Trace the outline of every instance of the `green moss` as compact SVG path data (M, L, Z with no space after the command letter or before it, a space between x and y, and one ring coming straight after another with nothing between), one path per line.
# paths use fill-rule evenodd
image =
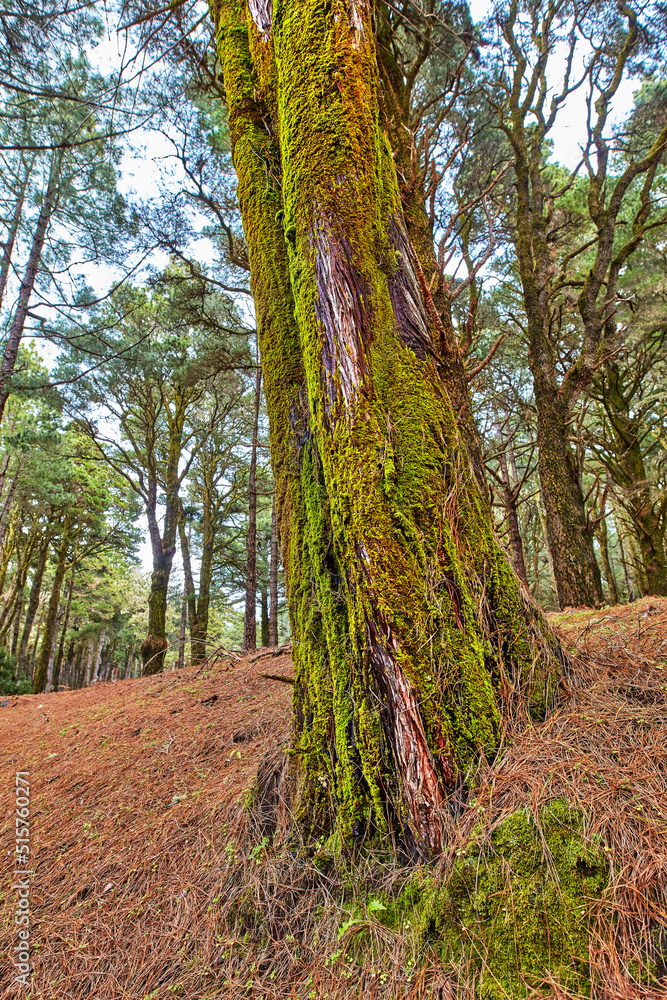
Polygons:
M594 940L597 908L608 879L608 867L603 851L587 842L583 833L583 815L558 799L541 810L537 821L524 809L509 815L488 838L482 830L472 837L443 882L436 882L430 870L422 870L378 918L389 926L414 934L420 947L427 943L437 951L444 964L467 965L466 977L477 981L480 1000L518 1000L543 989L550 995L548 976L577 994L590 996L589 947Z

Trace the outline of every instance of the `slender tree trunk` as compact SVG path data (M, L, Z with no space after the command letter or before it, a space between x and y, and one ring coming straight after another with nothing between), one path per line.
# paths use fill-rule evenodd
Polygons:
M67 566L67 557L70 547L70 540L66 530L64 530L58 553L54 579L46 617L39 661L36 668L33 683L33 692L39 693L44 691L47 683L49 665L57 634L58 610L60 602L62 585L64 580Z
M33 680L37 658L37 650L39 646L42 629L47 608L47 604L42 601L40 610L37 628L29 660L28 672L31 682Z
M620 529L619 523L615 518L616 529L623 571L628 603L635 602L635 596L633 584L630 575L627 563L623 539L623 535Z
M193 664L200 664L205 661L208 639L208 630L210 599L210 592L212 583L216 528L215 521L207 501L205 501L203 515L201 556L199 578L199 589L197 601L197 635L195 644L192 648L191 659Z
M75 576L75 570L73 567L69 583L68 596L57 656L55 663L51 687L51 691L57 691L60 679L60 674L63 658L66 635L69 624L70 615Z
M163 534L160 533L156 512L157 504L157 482L152 483L150 501L147 507L147 513L153 556L153 570L148 605L148 633L141 646L142 664L142 673L147 676L162 672L168 644L166 633L166 621L169 580L176 546L176 539L180 509L175 475L178 464L178 455L174 459L170 485L167 491Z
M630 522L637 542L642 586L646 594L667 596L667 554L665 543L667 528L667 497L663 491L657 491L646 471L642 442L643 430L641 420L632 415L631 399L624 387L624 372L614 363L606 366L602 392L603 405L609 419L604 451L602 457L613 480L619 498Z
M294 639L295 817L313 834L336 827L347 843L359 842L373 829L383 838L394 832L425 856L442 849L442 817L457 803L468 767L481 750L493 755L501 739L503 712L520 710L541 718L551 702L563 660L556 641L537 607L527 599L494 534L489 506L476 481L437 367L436 324L425 302L405 228L392 158L378 119L375 43L369 3L335 1L325 10L319 0L283 2L270 48L271 27L239 0L214 2L242 217L249 248L276 483L277 512ZM335 53L336 78L332 86L330 54Z
M91 673L91 684L97 683L100 677L100 673L101 661L104 644L106 640L107 632L106 628L103 628L100 633L96 647L94 657Z
M17 304L5 347L4 355L0 369L0 424L2 420L11 385L11 381L28 312L30 299L35 285L46 236L53 212L56 206L63 150L55 150L52 155L49 179L34 232L29 256L19 293Z
M28 667L27 656L30 637L35 618L38 611L43 577L48 557L50 538L47 533L39 549L31 587L23 630L17 658L17 668L18 676L26 676Z
M278 545L275 492L274 494L272 508L271 536L270 547L269 588L269 610L268 633L268 647L278 647Z
M505 441L502 429L497 420L497 436L500 448L498 457L501 471L502 493L503 502L508 520L509 546L513 565L519 579L528 587L528 579L525 561L523 542L520 529L518 513L519 484L513 452L508 466L507 450L512 448L511 440ZM510 477L510 465L512 474Z
M179 521L179 531L184 572L184 601L182 615L182 627L185 615L189 624L190 640L191 663L199 663L203 659L198 656L200 649L200 633L197 596L191 567L190 546L190 539L186 530L184 517L182 515ZM178 669L181 669L184 663L184 637L179 648Z
M247 651L254 651L256 647L256 609L257 575L256 559L257 549L257 502L256 479L257 455L261 385L261 368L257 367L255 386L253 429L248 489L249 489L249 510L248 519L246 587L243 649Z
M45 689L47 693L52 690L53 670L54 672L57 647L57 643L60 624L64 611L59 609L56 619L56 623L52 639L50 651L48 659L47 674Z
M265 585L260 588L260 606L261 610L260 625L260 644L261 648L267 648L269 645L269 612L268 591Z
M38 532L33 526L22 551L20 544L20 536L17 532L15 551L16 555L16 564L12 590L3 608L0 617L0 644L4 644L6 634L10 632L10 639L9 648L11 653L15 652L18 639L18 634L22 612L24 590Z
M14 247L22 215L27 185L34 161L34 157L29 163L22 162L25 172L20 184L15 203L13 216L9 224L7 238L2 247L2 259L0 263L0 308L3 301L11 264Z
M185 652L188 610L188 599L187 584L184 582L179 635L179 650L176 668L178 670L183 670L185 663Z
M20 589L17 598L17 605L13 627L10 634L10 653L15 656L17 655L23 607L25 582L24 579L24 585Z

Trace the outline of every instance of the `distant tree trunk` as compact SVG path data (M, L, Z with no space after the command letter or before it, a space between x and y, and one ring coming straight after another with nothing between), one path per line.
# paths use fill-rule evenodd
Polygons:
M614 483L616 492L631 523L639 551L639 568L645 594L667 596L667 554L665 544L667 529L667 495L662 491L658 491L647 474L642 443L644 429L641 420L632 415L631 397L624 388L624 373L616 363L610 363L605 368L601 394L602 402L608 418L604 450L599 456L605 464ZM631 371L630 384L634 382L635 374Z
M289 0L281 5L271 46L272 25L240 0L213 0L240 202L249 252L271 438L277 509L294 642L295 818L312 835L336 827L345 843L359 842L373 829L383 838L395 832L414 850L428 856L442 850L441 817L457 805L468 768L481 750L491 756L500 744L503 712L521 708L540 718L551 703L563 662L558 644L537 607L527 599L494 533L489 505L473 475L439 371L436 324L425 303L403 218L391 153L378 119L376 51L370 4Z
M635 601L635 596L633 584L628 567L623 539L623 534L619 523L615 518L616 532L619 543L619 547L628 601L629 604Z
M466 355L471 345L472 335L464 334L459 343L452 319L452 304L445 291L435 247L434 219L427 207L426 190L433 178L429 170L422 172L416 162L414 142L415 133L410 88L414 88L414 81L407 83L403 68L395 58L396 48L392 28L381 14L376 21L378 66L381 85L378 95L380 119L390 143L397 176L406 234L418 265L416 273L420 288L435 324L433 345L439 356L438 374L449 396L456 417L461 439L465 446L473 473L484 496L488 493L481 438L475 421L466 364ZM474 299L474 281L469 291Z
M56 206L61 167L64 150L60 149L52 153L48 185L44 194L33 237L32 243L13 318L5 346L4 354L0 369L0 424L2 420L11 385L11 377L13 373L28 313L29 304L35 284L46 236L53 212Z
M188 610L188 597L187 584L184 582L179 635L179 650L176 668L178 670L183 670L185 663L185 652Z
M63 658L66 635L69 623L75 575L75 570L73 567L70 579L67 602L61 633L59 646L54 668L51 686L51 691L57 691L60 679L60 674Z
M60 602L61 592L67 566L67 557L70 547L70 538L64 529L60 546L57 550L57 561L50 599L46 616L40 656L33 680L33 692L38 693L44 692L47 682L49 665L57 634L58 610Z
M135 647L134 643L131 643L128 648L122 675L122 680L132 676L132 670L134 659L134 653Z
M90 683L93 684L98 683L99 677L102 653L107 634L106 628L103 628L99 635L95 650L91 671L91 678Z
M66 687L71 688L76 686L75 653L76 645L74 639L71 639L64 665L64 671L62 671L62 684Z
M30 636L39 605L43 577L48 557L50 542L50 537L47 532L39 548L26 612L26 616L17 658L17 673L19 677L27 676L28 668L27 658Z
M15 568L12 588L0 615L0 645L5 645L5 635L10 632L9 652L15 652L16 641L14 637L18 631L22 612L23 594L35 544L38 536L38 529L33 527L29 533L25 546L21 549L20 540L21 536L17 532L15 550Z
M150 499L147 505L147 514L153 559L153 570L148 601L148 633L141 646L142 673L146 676L162 672L168 644L166 633L166 621L169 579L176 547L176 539L180 509L178 497L177 475L179 452L170 460L170 481L167 490L163 531L161 535L157 517L157 480L150 484Z
M499 447L498 459L500 467L500 475L495 476L499 482L508 523L509 545L513 566L520 580L528 587L528 579L525 561L523 542L520 530L518 512L518 504L521 486L517 473L511 439L506 441L500 424L497 419L497 435ZM510 454L508 463L508 450Z
M22 455L18 460L16 469L6 498L0 516L0 548L4 543L4 539L8 521L9 514L23 462Z
M265 585L260 587L260 648L267 648L269 645L269 614L268 591Z
M63 609L59 608L56 618L56 623L52 638L51 646L48 660L46 685L44 690L48 693L52 690L52 682L55 665L58 635L61 620L64 613Z
M274 491L272 510L270 549L269 584L269 610L268 633L268 647L278 647L278 562L279 556L277 530L276 507L275 493Z
M256 563L257 541L257 502L256 479L257 455L261 385L261 370L258 366L255 383L254 413L251 454L249 474L249 510L248 519L246 587L243 650L253 652L256 648L256 603L257 581Z

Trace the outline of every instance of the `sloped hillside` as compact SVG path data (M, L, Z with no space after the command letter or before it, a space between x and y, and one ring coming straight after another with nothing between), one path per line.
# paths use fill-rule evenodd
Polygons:
M291 686L272 677L291 677L289 657L228 658L207 668L47 695L7 699L0 711L0 779L5 787L2 835L8 872L12 866L14 773L31 772L33 975L30 992L12 982L8 956L15 945L15 893L3 882L0 997L160 1000L172 997L331 998L578 997L631 998L663 996L667 940L667 600L650 599L622 608L567 612L554 618L576 661L558 706L543 724L513 735L499 761L482 762L463 813L451 821L451 850L437 865L417 865L374 844L371 852L347 859L331 842L305 852L294 842L270 845L276 782L250 794L259 767L270 776L282 772L289 729ZM567 924L574 901L579 908L575 931Z

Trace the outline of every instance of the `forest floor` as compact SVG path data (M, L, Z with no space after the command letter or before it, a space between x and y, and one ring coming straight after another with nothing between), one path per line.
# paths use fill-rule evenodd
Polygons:
M263 1000L358 997L456 998L474 994L474 984L462 982L463 969L445 968L419 938L383 924L381 903L408 877L396 862L378 866L372 858L322 860L291 849L272 853L258 833L253 846L243 828L254 809L250 792L260 766L271 776L281 771L290 728L291 686L264 675L292 676L289 656L227 658L205 667L53 694L2 698L0 725L1 838L6 872L0 892L0 998L164 1000L171 997ZM615 930L613 948L601 934L599 952L590 959L597 976L597 997L662 997L661 986L644 989L630 976L633 942L667 923L667 599L647 599L625 607L552 615L566 646L577 655L575 676L548 720L518 734L498 762L481 769L475 798L459 817L452 858L483 814L490 833L516 808L536 810L559 795L591 816L587 836L600 838L612 859L609 892ZM14 922L16 891L12 890L15 774L29 771L31 812L31 944L34 972L29 990L15 983L9 957L18 939ZM565 997L571 994L543 987L524 995ZM436 880L451 861L446 858L433 870ZM352 944L361 931L365 935L363 953Z

